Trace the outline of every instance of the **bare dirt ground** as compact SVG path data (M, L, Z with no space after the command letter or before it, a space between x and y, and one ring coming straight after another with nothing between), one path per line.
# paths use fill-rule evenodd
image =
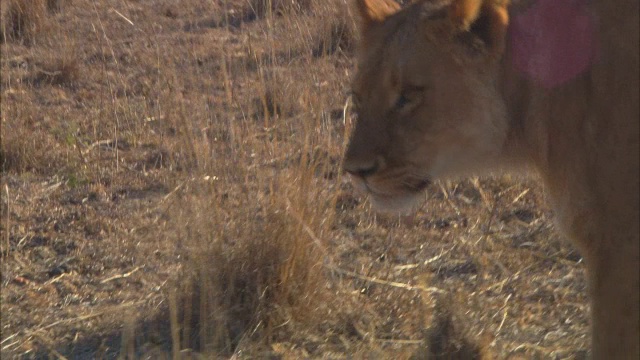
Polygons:
M339 171L341 157L352 121L348 97L355 32L353 21L343 1L263 0L62 0L2 1L1 88L1 153L1 358L255 358L398 359L419 358L580 359L587 355L588 309L582 260L572 247L556 234L540 188L531 180L505 177L436 184L426 193L425 203L413 218L375 214Z

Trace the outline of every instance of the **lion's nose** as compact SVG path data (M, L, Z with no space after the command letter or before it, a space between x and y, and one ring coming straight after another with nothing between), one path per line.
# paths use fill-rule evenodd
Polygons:
M358 163L351 162L347 161L343 166L344 170L350 174L358 177L365 178L372 175L378 171L380 166L380 162L376 160L372 160L371 162L365 163L364 162Z

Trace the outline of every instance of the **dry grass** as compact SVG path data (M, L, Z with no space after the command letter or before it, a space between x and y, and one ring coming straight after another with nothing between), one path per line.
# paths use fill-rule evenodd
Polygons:
M22 0L7 0L2 3L0 15L0 36L3 41L18 41L26 43L31 43L35 41L37 36L45 29L48 24L48 10L52 10L56 7L52 5L52 1L38 0L20 1Z
M587 310L583 269L580 257L556 236L540 190L531 180L501 178L437 184L427 193L425 203L412 220L372 213L366 200L356 196L339 170L346 138L353 123L347 99L355 38L354 24L344 1L194 0L177 5L172 1L77 0L69 1L2 1L1 121L2 219L1 351L3 358L114 358L118 357L299 358L579 358L586 353Z
M61 56L54 56L47 59L41 63L36 65L36 69L30 78L24 80L32 82L34 86L45 85L50 85L59 86L63 85L70 86L77 82L80 77L79 66L78 62L73 53L69 53Z
M272 18L275 16L291 15L292 13L311 10L313 0L248 0L248 9L256 19Z

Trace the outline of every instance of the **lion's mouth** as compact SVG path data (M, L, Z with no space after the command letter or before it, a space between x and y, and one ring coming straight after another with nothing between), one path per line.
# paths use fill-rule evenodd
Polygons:
M370 179L357 178L355 182L357 188L359 188L368 194L382 198L392 198L397 196L400 197L422 192L428 188L432 183L431 179L426 178L398 180L391 186L381 184L370 181Z
M430 179L423 179L399 180L395 186L383 186L360 178L359 185L355 186L365 193L368 194L375 208L382 211L386 211L408 213L412 212L419 203L421 198L420 194L433 183Z
M415 191L416 192L421 192L425 190L431 185L432 181L429 179L419 179L412 187L411 185L411 190Z
M418 207L421 202L422 197L420 195L421 193L417 191L407 191L388 193L384 193L368 190L369 198L374 209L378 211L385 212L409 214L413 212Z

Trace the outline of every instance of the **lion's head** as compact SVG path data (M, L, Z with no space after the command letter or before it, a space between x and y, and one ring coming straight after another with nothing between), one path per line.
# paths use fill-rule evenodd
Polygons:
M504 46L507 23L506 5L493 1L454 0L450 1L418 1L402 9L392 0L355 0L361 20L361 35L357 63L357 70L352 87L357 121L345 156L344 169L351 174L356 186L368 192L375 207L390 211L405 211L411 209L422 192L432 180L462 176L490 167L501 154L508 130L504 104L498 86L499 66Z

